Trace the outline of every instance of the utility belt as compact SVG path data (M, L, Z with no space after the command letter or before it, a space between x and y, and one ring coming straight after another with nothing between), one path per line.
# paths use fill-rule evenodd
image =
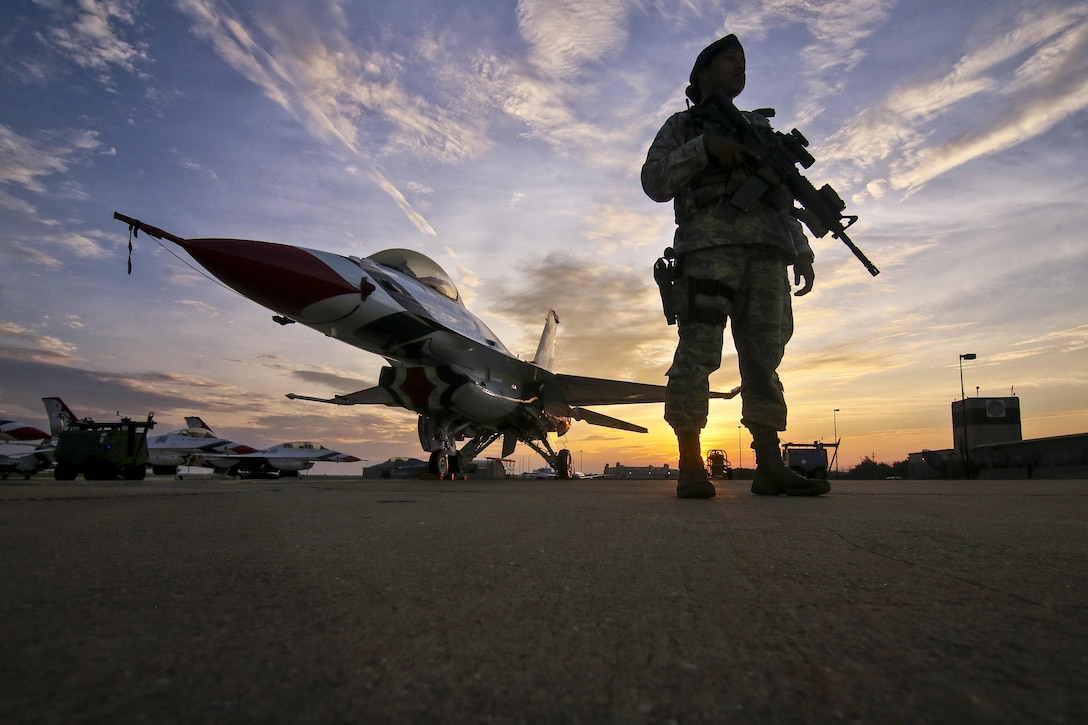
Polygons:
M684 276L682 266L683 257L676 255L672 247L668 247L654 265L654 278L659 288L665 318L669 325L696 322L725 327L728 314L720 309L701 302L700 298L724 298L732 303L736 294L732 287L712 279Z

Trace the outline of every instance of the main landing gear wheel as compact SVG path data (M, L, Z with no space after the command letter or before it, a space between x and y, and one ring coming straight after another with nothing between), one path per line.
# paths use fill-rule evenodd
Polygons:
M444 451L433 451L430 455L428 466L428 472L435 475L442 479L448 478L450 473L450 457L448 453Z
M556 474L558 479L572 479L574 474L572 454L569 449L561 449L556 456Z

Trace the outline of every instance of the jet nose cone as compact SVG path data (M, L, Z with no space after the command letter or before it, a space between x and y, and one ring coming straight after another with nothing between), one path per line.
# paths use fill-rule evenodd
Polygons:
M220 280L246 297L268 308L296 319L300 318L304 309L310 305L332 297L352 293L358 294L359 290L308 250L294 246L267 242L231 239L190 239L177 242L206 269Z

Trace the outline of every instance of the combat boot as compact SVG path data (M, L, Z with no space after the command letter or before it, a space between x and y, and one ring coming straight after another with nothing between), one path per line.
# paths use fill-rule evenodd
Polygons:
M677 435L679 447L679 472L676 492L677 498L712 498L716 496L716 490L710 480L701 455L699 431L677 431Z
M791 496L817 496L830 492L830 484L825 480L813 479L800 475L786 466L782 458L777 431L766 426L749 426L753 439L751 447L755 450L757 465L751 488L752 494L770 496L784 495Z

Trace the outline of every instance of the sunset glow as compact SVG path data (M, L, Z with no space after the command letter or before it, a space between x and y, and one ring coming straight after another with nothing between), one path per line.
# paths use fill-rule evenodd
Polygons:
M418 2L203 0L44 0L4 4L0 12L0 85L0 414L45 427L41 397L60 395L77 414L104 419L153 411L162 431L183 427L185 415L199 415L223 436L257 447L310 439L377 464L392 456L422 457L412 413L384 408L341 408L285 399L286 392L326 396L373 386L383 361L296 325L278 326L268 311L200 275L177 248L137 236L127 271L129 236L115 209L184 237L229 237L280 242L361 257L393 246L418 250L443 266L474 310L510 349L531 360L549 308L560 315L556 372L663 384L677 334L662 316L650 269L673 235L673 208L646 199L637 178L648 145L667 116L684 108L683 88L697 51L725 33L737 33L746 48L749 78L739 108L774 107L776 129L801 128L817 161L805 174L817 185L832 183L859 220L851 236L882 272L872 278L839 240L814 239L816 288L793 305L797 329L780 370L791 414L785 442L842 441L839 462L846 469L867 456L894 463L913 451L952 447L950 403L960 398L960 354L967 396L1020 395L1025 439L1088 432L1088 243L1088 4L1074 0L910 3L881 0L688 2L619 0ZM675 442L658 405L600 409L651 429L645 436L576 423L564 441L579 468L598 473L606 463L675 465ZM751 465L750 436L739 426L740 400L714 401L703 443ZM729 336L714 387L726 391L739 383ZM520 445L513 458L533 469L545 463Z

